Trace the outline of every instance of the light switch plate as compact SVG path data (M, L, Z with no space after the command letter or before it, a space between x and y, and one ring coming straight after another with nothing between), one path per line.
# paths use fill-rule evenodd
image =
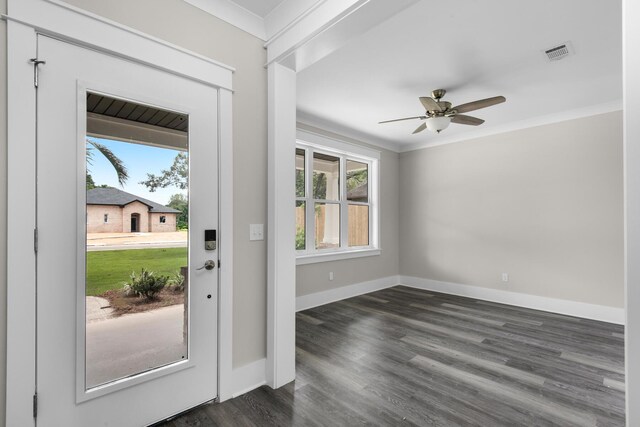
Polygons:
M264 240L264 225L262 224L250 224L250 241L255 241Z

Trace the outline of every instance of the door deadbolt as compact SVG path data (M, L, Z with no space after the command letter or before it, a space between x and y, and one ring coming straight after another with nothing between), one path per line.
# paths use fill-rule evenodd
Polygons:
M204 269L209 270L213 270L215 267L215 261L211 260L207 260L203 266L199 268L196 269L198 270L202 270Z

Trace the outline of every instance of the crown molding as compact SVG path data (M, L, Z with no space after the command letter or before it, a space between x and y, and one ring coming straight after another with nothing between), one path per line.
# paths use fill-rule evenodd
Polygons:
M264 22L266 33L266 40L265 47L271 43L327 1L328 0L285 0L276 7L264 17Z
M297 122L301 124L329 132L344 137L348 138L358 143L363 143L388 150L395 152L400 152L400 145L395 142L383 139L367 133L358 131L353 129L318 117L298 110L297 113Z
M248 10L231 0L183 0L193 6L232 25L264 41L266 46L271 43L300 21L312 13L327 0L286 0L278 5L264 17L258 15Z
M550 124L617 111L621 111L623 107L622 100L615 101L577 109L532 118L483 129L479 129L459 135L421 143L408 144L396 141L391 141L326 120L305 112L298 110L296 119L299 123L344 136L362 142L399 153L403 153L443 145L530 128Z
M260 16L242 7L230 0L183 0L197 8L202 10L242 30L264 41L267 39L264 19Z

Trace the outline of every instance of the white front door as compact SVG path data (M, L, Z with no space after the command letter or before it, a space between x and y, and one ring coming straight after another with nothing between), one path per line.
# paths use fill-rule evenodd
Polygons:
M138 426L150 424L217 397L217 331L218 269L200 269L207 260L217 261L217 250L205 246L205 231L218 229L218 89L155 68L43 36L38 36L38 55L47 61L40 69L37 102L37 218L38 240L37 263L37 426ZM108 146L129 168L129 188L100 180L97 146L86 143L88 135L90 142ZM128 277L116 276L128 267L139 277L153 270L157 284L169 279L161 293L149 296L126 296L121 290ZM163 170L171 170L173 157L184 169L172 175L183 180L153 193L134 194L135 185L141 191L139 171L161 176ZM166 206L171 188L187 201L188 213ZM111 186L89 193L87 183L90 174L95 184ZM104 305L124 303L114 312ZM185 278L186 290L181 292L179 277ZM87 148L93 158L87 171ZM137 230L130 230L134 216Z

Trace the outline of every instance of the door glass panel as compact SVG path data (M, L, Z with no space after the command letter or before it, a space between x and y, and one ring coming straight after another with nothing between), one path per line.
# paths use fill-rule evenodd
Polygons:
M94 93L87 94L86 175L86 264L85 288L86 312L85 385L88 389L183 360L188 358L189 319L188 312L188 234L189 214L188 117L182 114Z

